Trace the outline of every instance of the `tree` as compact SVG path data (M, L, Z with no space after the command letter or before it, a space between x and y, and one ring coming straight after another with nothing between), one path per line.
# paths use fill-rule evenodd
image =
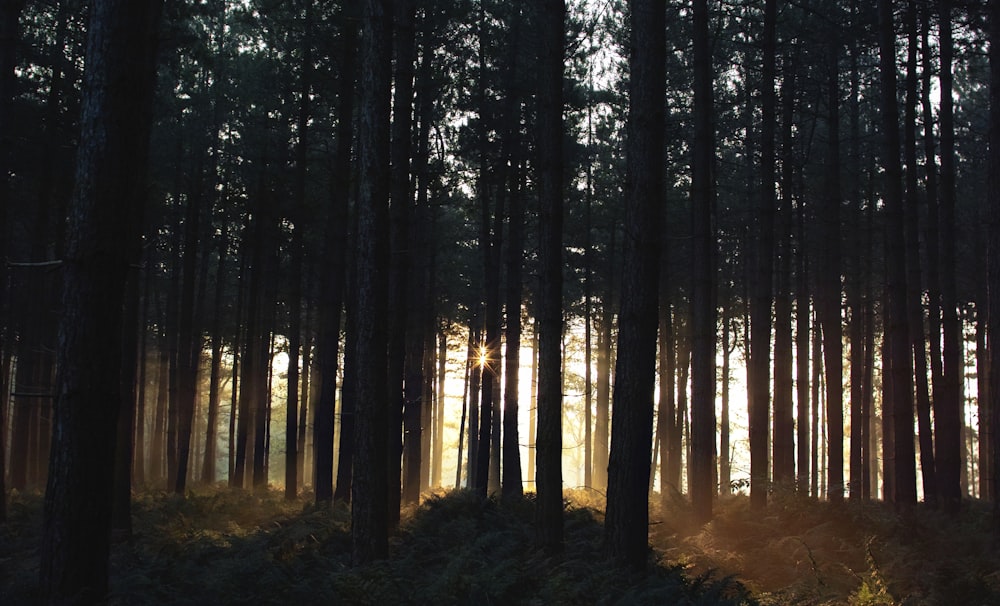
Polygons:
M761 194L759 204L756 249L756 270L750 302L751 355L749 364L750 396L751 499L755 507L761 508L766 505L768 486L768 426L770 415L771 391L770 387L771 319L773 295L774 223L776 201L775 184L775 127L776 123L775 80L775 31L776 9L774 0L767 0L764 7L763 58L763 71L761 81L761 91L763 126L761 136ZM696 103L696 111L701 107Z
M59 356L59 395L56 403L49 480L46 492L39 582L46 603L102 601L108 590L109 544L115 434L120 401L121 351L122 309L128 262L128 243L139 236L153 97L157 32L162 3L158 0L141 1L97 0L91 6L76 182L70 208L67 248L65 252Z
M391 91L391 25L393 4L391 0L366 0L362 6L362 33L360 49L360 120L358 132L359 181L358 208L356 308L358 337L354 354L356 364L355 451L352 493L352 550L354 563L360 564L385 557L388 551L387 472L387 416L388 408L386 384L388 292L389 249L388 230L389 123Z
M956 172L953 78L952 66L954 49L952 31L951 0L939 0L940 75L941 101L940 107L941 157L940 204L940 250L941 304L943 336L943 391L934 399L935 427L935 458L940 495L945 511L955 515L961 506L961 437L962 385L964 373L964 356L962 350L962 329L958 314L956 274L956 220L955 216Z
M691 316L692 327L691 394L691 465L690 492L696 520L707 523L712 517L712 502L716 493L714 472L716 449L715 395L716 391L716 360L715 239L712 216L715 203L715 190L713 179L715 152L713 114L714 108L713 79L707 2L695 1L693 13L694 129L691 194L692 204L692 234L693 238ZM774 0L767 0L765 11L765 21L773 32ZM770 174L765 167L764 180L770 176L773 207L774 150L773 141L770 150ZM771 135L773 139L774 100L772 80L770 97ZM653 182L653 186L662 190L662 182ZM767 366L764 362L764 381L766 385ZM655 144L662 149L662 139ZM771 305L767 304L769 320Z
M7 257L8 230L7 209L10 197L9 170L14 148L13 142L8 139L13 119L13 101L16 84L17 49L19 17L26 0L5 0L0 6L0 146L3 150L0 154L0 242L4 243L0 249L0 256ZM7 364L11 354L8 336L8 303L9 299L6 262L0 265L0 336L4 345L0 349L0 422L0 524L6 520L6 441L7 429L4 423L7 410L7 395L9 391Z
M538 325L539 336L536 486L537 498L535 521L537 543L549 554L563 550L562 456L562 354L561 349L563 326L562 246L563 210L563 85L565 22L565 0L547 0L539 7L539 81L538 168L540 176L539 202L540 206L539 260L540 270Z
M989 296L989 342L994 343L1000 342L1000 261L1000 206L1000 0L990 0L988 5L989 15L990 116L989 123L989 187L988 191L989 207L989 233L988 252L990 261L988 270ZM1000 425L1000 347L991 347L990 362L991 425L993 429L992 444L997 445L997 429ZM993 487L1000 487L1000 448L994 447L992 455ZM993 505L994 532L1000 535L1000 499L994 498Z
M913 434L913 395L911 350L908 332L906 301L906 266L903 218L902 170L900 162L900 142L896 93L895 45L891 2L879 0L879 43L882 93L882 125L884 132L886 178L884 196L886 203L887 243L887 290L888 306L885 331L886 347L889 353L889 378L893 417L892 422L895 463L893 482L893 499L897 506L907 506L916 501L916 489Z
M613 401L608 478L608 500L604 542L608 556L636 569L644 568L647 560L648 488L652 435L657 316L657 284L659 253L658 230L663 191L662 174L665 79L665 5L655 0L634 0L629 3L631 31L629 50L629 109L627 149L627 183L624 250L618 344ZM708 10L704 0L696 0L697 11Z

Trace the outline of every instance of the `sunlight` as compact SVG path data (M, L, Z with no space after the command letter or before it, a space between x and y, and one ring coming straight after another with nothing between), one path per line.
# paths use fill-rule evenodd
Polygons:
M484 346L479 347L478 364L481 369L485 368L489 365L490 361L488 354L488 349Z

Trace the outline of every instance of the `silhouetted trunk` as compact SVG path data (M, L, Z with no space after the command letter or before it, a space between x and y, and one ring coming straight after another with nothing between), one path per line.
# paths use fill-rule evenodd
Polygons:
M907 317L906 278L906 256L903 209L903 193L901 189L900 139L896 95L895 42L891 1L879 0L879 43L882 93L881 98L882 124L885 149L883 162L886 174L883 197L886 205L886 291L887 305L885 317L885 357L890 394L894 460L892 501L900 508L916 502L915 458L913 436L913 395L911 347Z
M16 72L19 37L19 16L25 5L25 0L4 0L0 5L0 151L0 221L0 254L7 260L9 252L7 208L10 203L10 168L16 146L10 136L13 119L13 101L16 93L17 79ZM6 452L7 428L5 423L10 386L8 379L12 340L7 338L12 329L9 323L9 306L10 294L8 290L7 265L3 262L0 266L0 336L3 344L0 348L1 371L0 378L0 523L6 522Z
M988 193L988 232L987 252L990 260L1000 259L1000 0L989 0L988 9L990 47L989 52L990 81L989 148ZM996 447L998 441L997 430L1000 426L1000 347L990 347L990 362L989 391L992 434L990 438L993 445L991 466L992 472L992 483L995 494L1000 486L1000 448ZM988 266L989 321L988 330L988 341L993 344L1000 342L1000 263L990 262ZM994 493L993 508L994 536L1000 536L1000 501Z
M906 285L907 317L910 345L912 350L920 447L920 458L924 497L925 503L936 504L937 492L929 394L926 343L923 330L923 318L918 221L919 207L918 171L916 141L917 72L918 33L917 28L917 9L914 0L909 0L905 14L905 26L907 34L907 71L905 83L906 92L904 122L905 194L905 206L903 213L906 266Z
M507 176L510 203L509 211L506 267L507 271L505 301L506 319L504 377L503 438L502 496L507 499L519 498L523 492L518 425L521 333L522 268L524 264L525 205L521 189L522 172L520 132L520 97L515 84L521 76L517 60L521 44L521 13L519 8L513 8L508 58L508 80L511 84L507 94L505 113L504 161L510 166ZM556 77L561 91L562 71Z
M951 16L951 0L939 0L940 81L941 185L940 212L940 249L941 304L943 336L943 389L934 399L935 437L935 456L937 467L937 480L945 512L956 514L960 508L962 499L961 476L962 383L964 376L961 324L958 315L956 272L955 163L955 135L952 64L954 55Z
M317 503L328 502L334 498L334 440L338 359L340 351L341 310L344 297L348 212L348 196L351 180L351 150L354 133L353 118L355 82L357 67L357 27L351 6L347 4L343 10L345 18L344 38L341 59L340 88L338 92L336 145L333 163L326 236L324 246L328 260L327 273L321 287L320 327L317 348L318 368L320 384L318 401L315 408L314 451L315 493ZM336 489L349 501L350 456L346 457L341 447ZM343 410L346 400L342 397L341 441L353 439L353 411ZM347 473L341 477L346 462Z
M215 279L215 295L213 305L213 317L211 341L211 357L209 395L206 429L206 443L202 468L202 482L209 485L214 484L216 480L217 430L219 411L223 339L222 341L223 302L226 285L225 274L225 265L228 254L229 242L224 231L219 238L218 262Z
M538 68L539 102L538 128L539 220L539 271L538 326L539 334L537 438L536 445L537 450L535 536L536 543L549 554L563 551L562 440L562 371L563 237L563 84L565 25L566 6L564 0L546 0L538 6L540 55ZM648 476L648 461L642 484Z
M388 408L386 384L389 250L389 128L391 93L392 0L366 0L362 5L362 32L360 48L360 116L358 142L359 182L357 248L357 282L355 292L358 337L354 352L356 385L354 470L352 489L352 560L359 565L388 555L387 468L387 418Z
M798 242L796 261L795 313L796 323L796 402L798 423L796 435L797 439L797 465L798 491L808 494L816 468L812 454L815 450L815 432L810 423L810 355L810 330L812 314L810 304L809 279L809 245L805 236L806 212L803 201L800 197L796 210L796 235Z
M817 314L822 327L826 393L827 428L829 436L827 470L827 497L833 501L841 501L844 495L843 426L843 343L841 309L840 224L841 185L840 180L840 114L839 110L840 94L839 69L840 43L835 32L828 49L828 146L826 164L826 198L823 202L820 214L822 253L822 275L817 294Z
M147 2L95 1L90 12L76 183L70 207L68 239L63 268L63 285L58 356L59 392L56 405L48 487L46 491L40 563L41 600L45 603L96 602L106 599L108 584L112 486L118 414L121 403L123 303L130 247L140 237L155 75L155 44L162 4L157 0Z
M866 349L866 339L864 331L865 312L862 294L861 217L862 213L860 190L861 171L860 162L860 93L858 0L852 0L850 7L851 22L853 33L849 35L850 91L848 100L850 149L848 155L847 173L854 176L848 183L850 209L845 237L847 277L845 284L845 300L849 311L848 336L850 347L850 416L851 423L849 496L852 500L862 499L867 476L865 472L869 451L863 424L864 376L867 370L864 364Z
M598 326L596 396L594 427L594 449L593 456L594 476L593 481L595 489L604 491L607 487L610 427L610 413L613 325L613 308L614 278L617 274L618 266L615 261L615 226L611 225L611 240L607 253L607 263L605 277L605 290L601 303L601 314Z
M479 324L479 315L474 315L470 322L470 355L473 360L468 396L469 400L468 430L468 451L466 488L472 488L476 487L476 474L478 470L477 458L478 454L478 433L479 399L483 364L481 356L482 330ZM533 445L529 440L529 450ZM534 461L532 456L528 462Z
M775 484L788 488L794 487L795 479L795 431L793 403L793 356L791 276L791 257L793 252L791 240L795 162L796 158L792 131L795 105L795 61L787 57L783 62L781 145L782 150L781 193L780 203L776 210L776 266L774 300L774 395L772 477Z
M413 279L408 280L407 273L421 271L414 262L419 229L413 221L413 203L410 185L411 127L413 121L414 63L416 55L414 23L416 8L414 0L396 0L394 13L395 31L395 72L393 82L394 92L391 131L391 178L389 299L395 303L389 307L388 326L388 349L387 384L389 441L387 474L389 523L391 527L398 526L401 500L415 503L419 495L401 490L401 459L405 442L420 441L420 427L404 426L404 410L420 404L403 395L413 393L409 371L404 371L404 363L408 366L408 341L412 341L411 332L420 330L408 318L407 310L422 307L422 290L412 288ZM423 386L417 386L418 395ZM401 304L408 299L409 305ZM423 334L415 336L422 340Z
M775 26L776 12L774 0L768 0L765 4L763 44L763 71L761 79L762 124L761 141L761 193L757 215L756 264L750 301L750 314L751 350L749 364L750 413L749 417L751 462L751 502L756 509L766 507L769 486L768 467L769 425L771 394L770 383L771 327L774 244L775 186L775 93L774 89L775 71Z
M715 198L714 171L715 153L713 73L707 4L696 1L694 5L693 59L694 77L694 129L692 179L692 269L691 324L692 328L691 401L691 449L689 490L696 521L707 522L712 518L713 499L717 491L715 487L716 425L715 407L716 385L716 329L715 272L716 238L713 225ZM773 208L774 147L774 99L772 78L769 104L765 93L765 124L770 111L770 146L762 149L763 156L771 155L764 167L764 180L770 175L772 214ZM765 28L773 28L774 0L767 0L765 10ZM773 48L770 62L773 73ZM770 291L770 269L767 286ZM768 62L765 58L765 75Z
M627 187L625 205L626 212L618 350L615 374L611 450L609 459L607 509L604 540L608 556L635 569L645 569L648 549L648 483L652 434L656 344L660 216L663 192L663 174L659 167L663 157L665 74L665 5L647 0L633 0L630 5L631 39L629 97L630 102L626 148ZM701 53L707 49L707 6L704 0L695 1L696 21L703 21L704 31L696 28L695 43L699 67L709 58ZM698 154L699 149L695 153L696 176L704 178L709 167ZM694 101L704 103L703 91L696 85L699 97ZM696 137L695 148L708 142ZM709 186L704 182L696 182L702 188Z
M722 319L723 333L722 337L723 355L723 362L721 374L720 447L720 471L719 476L720 494L727 495L732 494L732 487L730 449L730 382L732 377L730 359L736 344L735 339L731 340L731 299L727 297L722 297Z

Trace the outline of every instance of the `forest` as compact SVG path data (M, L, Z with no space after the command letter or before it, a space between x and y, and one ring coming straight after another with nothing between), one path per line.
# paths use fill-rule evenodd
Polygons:
M897 604L1000 603L1000 370L1000 240L1000 43L1000 0L540 0L525 3L495 0L0 0L0 484L0 602L57 604L216 603L490 603Z

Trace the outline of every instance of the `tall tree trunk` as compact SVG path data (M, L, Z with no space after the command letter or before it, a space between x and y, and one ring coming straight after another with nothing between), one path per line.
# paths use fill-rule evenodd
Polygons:
M46 492L40 564L40 586L44 603L95 602L105 599L108 589L112 484L116 426L121 399L122 341L107 335L121 335L129 245L140 237L155 75L155 45L162 3L156 0L146 2L96 1L91 7L81 121L81 147L77 156L76 183L70 208L67 250L65 254L59 348L59 396L55 411L49 480Z
M659 254L658 229L663 195L661 163L663 156L665 74L665 8L662 3L646 0L634 0L629 3L631 27L629 101L626 166L627 174L626 213L621 303L619 319L618 354L615 373L611 450L609 458L607 512L604 537L607 554L635 569L645 569L647 559L649 454L651 450L657 316L657 285ZM696 31L695 37L698 59L708 61L701 53L707 48L707 6L704 0L695 1L696 20L704 20L705 31ZM696 102L705 102L702 89ZM696 138L696 146L706 142ZM701 179L708 174L696 172Z
M563 282L562 278L564 213L563 206L563 78L566 4L564 0L545 0L539 7L539 45L540 53L539 76L538 156L539 184L539 271L538 328L539 332L537 460L536 485L535 541L547 554L561 552L563 548L562 433L562 358L561 345L563 330ZM648 474L648 463L642 485Z
M879 43L882 93L881 98L882 122L885 144L884 164L886 173L884 197L886 205L886 292L887 300L885 337L888 356L883 358L888 364L888 381L891 393L892 427L894 447L893 500L897 507L907 507L916 501L915 458L913 436L913 392L912 353L907 316L906 275L906 257L901 179L899 122L896 98L895 40L891 1L879 0Z
M850 205L849 226L846 235L847 254L845 261L849 276L845 281L845 299L849 310L848 333L850 345L850 418L851 422L849 495L852 500L864 498L865 473L868 451L868 444L864 427L864 377L867 369L864 364L866 349L866 338L864 330L865 312L861 291L862 286L861 227L861 207L860 184L861 177L860 146L860 87L858 30L859 26L858 0L851 0L850 7L852 33L849 37L850 87L848 102L850 140L847 173L856 177L848 181L848 196Z
M388 188L389 164L389 128L391 93L391 55L393 2L389 0L366 0L362 5L362 34L360 48L361 75L360 80L359 175L356 306L358 337L354 354L356 361L355 449L352 494L352 558L357 565L386 557L388 553L387 470L387 419L388 407L386 385L387 337L385 324L388 312L389 228Z
M958 313L956 273L955 162L955 136L952 63L953 55L951 0L939 0L940 80L941 184L940 247L941 302L943 337L943 391L934 399L935 445L938 483L944 510L953 515L959 511L962 499L961 470L962 385L964 369L961 326Z
M991 344L1000 343L1000 263L995 261L1000 258L1000 0L988 0L989 35L990 101L989 128L989 160L987 201L988 205L988 239L987 246L988 260L988 339ZM992 434L989 441L993 444L991 467L992 472L994 537L1000 537L1000 498L996 498L1000 490L1000 450L997 446L1000 423L1000 347L992 346L989 353L989 391Z
M0 4L0 150L0 194L0 254L6 259L9 253L8 224L7 212L11 194L9 178L11 172L10 168L16 146L9 135L14 120L13 105L17 83L16 69L19 34L19 16L25 5L25 0L6 0ZM7 264L3 262L0 266L0 341L3 345L0 349L0 372L0 460L0 523L6 522L6 444L7 428L4 422L6 417L8 396L10 391L8 365L12 353L10 346L13 340L8 338L12 329L9 323L9 307L10 293L8 289Z
M218 418L219 414L223 340L222 335L222 325L223 301L226 284L224 274L229 245L224 229L219 238L219 246L215 285L215 293L213 305L213 317L211 343L211 358L208 409L206 427L206 441L201 477L203 484L212 485L216 480L217 436Z
M596 398L594 428L594 451L593 455L594 477L594 489L605 491L608 484L608 470L610 423L613 323L614 319L613 310L614 278L617 274L618 267L615 261L615 227L611 225L611 240L607 253L607 261L605 279L605 291L602 298L600 321L598 325Z
M389 307L388 328L388 367L387 396L389 404L388 497L389 525L394 528L398 525L401 500L416 502L414 495L403 495L401 484L401 459L405 441L420 443L420 427L407 427L404 434L404 410L419 404L404 396L404 385L407 394L413 393L413 386L409 385L410 374L404 371L408 348L407 341L424 337L417 327L408 319L407 308L422 308L421 290L409 288L407 275L411 270L409 259L415 258L413 254L417 232L412 221L413 205L410 185L411 127L413 119L414 65L416 54L414 21L416 8L414 0L396 0L394 8L395 36L395 57L394 92L391 129L390 244L389 299L395 303ZM408 306L401 304L409 298L413 302ZM422 386L417 386L416 393L420 393ZM411 337L413 330L419 334Z
M843 425L843 343L841 309L840 224L841 187L840 182L840 87L839 77L840 41L835 34L828 47L828 120L827 195L820 214L823 270L817 301L817 313L822 327L826 393L827 426L829 437L827 471L828 499L839 502L844 497Z
M694 5L693 59L694 77L694 128L692 182L692 297L691 442L691 472L689 489L696 520L707 523L711 518L715 493L716 420L715 411L716 379L716 336L715 265L716 247L713 220L715 201L714 169L715 153L713 75L707 3L696 1ZM774 149L773 144L774 100L772 82L769 108L765 102L765 122L769 110L771 123L770 170L764 167L764 179L770 174L773 204ZM766 0L765 15L774 15L774 0ZM773 19L766 16L764 21L773 23Z
M774 245L775 185L775 45L775 31L776 9L774 0L766 0L764 9L763 60L763 73L761 79L761 93L763 120L761 138L761 192L758 214L758 229L756 241L756 265L750 302L751 312L751 352L749 364L750 401L751 501L755 508L766 507L769 486L768 469L769 423L771 394L770 384L771 326Z
M782 158L781 187L782 193L776 219L776 274L774 300L774 402L772 476L775 484L791 489L795 482L795 431L793 401L793 357L791 271L792 246L791 241L795 163L794 141L792 127L795 105L795 60L787 57L784 61L784 70L782 86L782 113L781 138Z
M918 220L919 212L919 199L916 136L917 77L917 56L918 48L917 9L914 0L909 0L905 14L905 25L907 33L907 73L905 83L906 92L904 122L905 192L905 206L903 213L906 267L906 285L907 317L910 345L912 350L920 449L920 458L924 498L925 502L934 505L937 499L937 492L931 419L931 408L923 320Z
M320 381L319 398L315 410L314 449L315 493L317 503L328 502L334 498L334 472L333 468L337 373L339 362L341 313L346 275L346 249L348 214L348 196L351 180L351 152L354 133L354 97L357 66L357 29L353 6L349 4L343 8L345 19L344 39L337 107L337 139L333 165L326 235L324 245L329 263L328 275L321 287L320 329L317 346L318 368ZM353 440L353 411L345 410L346 399L342 399L341 431L341 440ZM351 465L341 449L337 488L349 499L350 482L342 482L341 470Z
M521 10L512 5L511 39L508 44L508 80L511 84L504 110L505 116L504 162L512 168L507 173L510 206L509 211L506 268L507 272L505 300L506 318L504 377L503 440L502 496L507 499L521 498L523 486L518 427L519 405L519 372L522 329L521 325L522 269L524 262L525 205L521 189L522 173L520 130L521 100L514 83L521 77L517 58L521 43ZM562 86L561 70L557 78Z

